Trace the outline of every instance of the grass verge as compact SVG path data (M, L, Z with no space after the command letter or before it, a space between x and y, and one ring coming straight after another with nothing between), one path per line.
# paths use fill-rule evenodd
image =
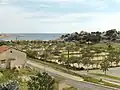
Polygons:
M102 74L96 73L89 73L91 74L102 77L113 79L118 80L120 80L120 78L118 77L113 76L109 75Z

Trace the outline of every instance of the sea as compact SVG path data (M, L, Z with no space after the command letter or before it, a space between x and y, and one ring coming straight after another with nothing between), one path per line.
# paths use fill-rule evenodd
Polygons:
M13 40L41 40L45 41L50 40L54 40L60 38L61 35L63 35L63 33L16 33L18 34L15 33L13 34L4 34L8 36L2 37L1 36L0 40L8 41Z

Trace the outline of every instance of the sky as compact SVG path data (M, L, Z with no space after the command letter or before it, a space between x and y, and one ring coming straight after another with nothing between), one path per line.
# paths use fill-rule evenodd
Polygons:
M109 29L114 29L114 28L118 30L120 29L120 0L0 0L0 32L3 33L68 33L84 31L92 32L93 31L105 31Z

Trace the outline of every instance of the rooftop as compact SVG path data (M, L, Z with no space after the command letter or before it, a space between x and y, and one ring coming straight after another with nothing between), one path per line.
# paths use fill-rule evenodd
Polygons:
M0 53L1 53L8 50L10 48L7 46L0 46Z

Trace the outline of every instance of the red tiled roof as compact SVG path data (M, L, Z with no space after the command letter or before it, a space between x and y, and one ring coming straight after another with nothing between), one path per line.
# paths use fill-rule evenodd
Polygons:
M10 48L7 46L0 46L0 53L1 53L8 50Z

